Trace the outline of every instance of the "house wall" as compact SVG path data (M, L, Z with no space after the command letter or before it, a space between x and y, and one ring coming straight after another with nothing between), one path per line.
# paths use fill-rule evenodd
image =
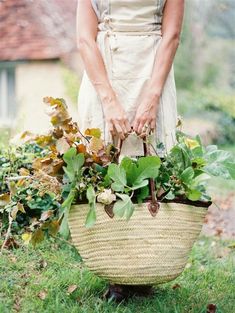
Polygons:
M17 133L26 130L36 133L45 133L50 127L49 119L45 112L46 106L43 102L43 97L48 96L56 97L65 99L69 107L69 110L75 121L76 119L76 106L71 105L67 94L66 93L63 72L63 67L60 61L34 61L36 62L22 63L17 65L16 70L16 97L18 110L17 115L15 131L13 132Z

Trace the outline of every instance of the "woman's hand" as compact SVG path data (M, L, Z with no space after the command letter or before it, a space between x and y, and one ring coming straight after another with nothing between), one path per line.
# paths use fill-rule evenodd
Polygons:
M147 134L151 131L154 131L156 127L157 110L158 108L160 96L152 94L147 91L145 91L141 97L136 113L133 123L133 130L141 137L145 136Z
M131 127L126 114L122 106L115 95L114 96L108 97L102 100L102 104L105 117L106 120L108 124L109 130L112 135L116 135L122 139L123 139L127 136L131 129Z

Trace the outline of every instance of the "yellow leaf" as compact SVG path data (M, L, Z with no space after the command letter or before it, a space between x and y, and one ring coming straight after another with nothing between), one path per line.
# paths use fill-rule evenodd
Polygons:
M22 168L19 169L19 175L22 176L26 176L30 175L30 171L27 169L22 167Z
M6 193L5 194L1 194L0 197L0 207L3 207L7 205L10 201L10 195Z
M17 204L18 211L23 212L21 213L26 213L24 208L23 203L22 205L19 201Z
M101 130L98 128L89 128L85 130L85 135L91 136L93 137L100 138L101 136Z
M25 244L29 244L30 241L32 237L32 233L31 233L25 232L27 233L23 233L22 236L21 236Z
M44 233L42 229L40 228L39 228L33 233L32 234L31 242L33 245L34 246L42 241L43 241L44 237Z
M185 138L184 140L186 145L191 149L195 149L193 148L200 146L198 142L198 141L188 138Z

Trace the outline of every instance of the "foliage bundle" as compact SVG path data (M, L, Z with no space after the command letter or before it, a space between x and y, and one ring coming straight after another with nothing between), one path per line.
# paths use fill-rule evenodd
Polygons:
M25 132L21 137L21 143L17 146L12 146L1 152L0 161L0 213L2 217L2 234L6 233L3 245L7 245L7 241L14 233L20 234L26 243L30 242L34 245L42 240L46 236L56 236L59 231L66 239L69 235L68 222L68 215L72 204L88 203L89 211L85 223L86 227L91 227L96 221L96 202L102 203L107 213L122 218L130 219L135 209L135 204L150 200L151 191L149 185L150 180L154 182L156 200L161 201L169 201L187 203L207 206L211 203L211 199L206 190L207 179L213 176L218 176L228 179L235 179L235 163L231 153L221 150L214 145L203 147L198 136L193 139L178 131L177 136L177 142L170 152L161 159L157 154L133 158L126 156L119 163L118 156L120 151L111 143L105 144L101 137L100 129L88 129L82 134L77 125L68 114L65 100L48 97L43 101L47 106L53 128L48 134L38 136ZM150 144L147 136L146 141ZM156 147L152 148L156 151Z

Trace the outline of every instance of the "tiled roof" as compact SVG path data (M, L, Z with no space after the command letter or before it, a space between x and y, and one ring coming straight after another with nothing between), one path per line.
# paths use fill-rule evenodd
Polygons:
M12 60L38 60L59 58L68 53L76 49L76 41L75 37L76 31L76 6L77 0L0 0L0 61Z

